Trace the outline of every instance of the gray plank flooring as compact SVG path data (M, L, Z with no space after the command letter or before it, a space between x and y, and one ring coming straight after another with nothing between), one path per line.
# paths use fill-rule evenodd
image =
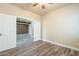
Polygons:
M62 46L57 45L49 43L50 42L40 41L42 40L35 42L34 42L30 45L27 47L26 44L25 44L21 46L19 46L15 48L11 49L1 52L0 51L0 56L79 56L79 51L71 50L73 49L66 48Z

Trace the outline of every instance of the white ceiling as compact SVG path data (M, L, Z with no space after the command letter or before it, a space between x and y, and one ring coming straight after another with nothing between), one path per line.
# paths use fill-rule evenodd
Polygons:
M36 5L38 6L33 7L34 3L12 3L12 5L14 5L18 7L32 12L40 15L44 15L59 8L69 5L71 4L65 3L55 3L57 4L53 3L55 4L49 4L45 3L44 6L45 4L45 9L43 9L42 10L41 5Z

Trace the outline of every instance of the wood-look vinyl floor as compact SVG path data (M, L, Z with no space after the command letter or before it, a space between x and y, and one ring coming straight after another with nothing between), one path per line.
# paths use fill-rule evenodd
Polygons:
M23 46L19 46L15 48L7 50L7 51L0 52L0 56L79 56L79 51L71 50L73 49L65 48L65 47L53 44L43 41L38 41L31 44L33 45L29 45L29 47L28 47L24 44Z

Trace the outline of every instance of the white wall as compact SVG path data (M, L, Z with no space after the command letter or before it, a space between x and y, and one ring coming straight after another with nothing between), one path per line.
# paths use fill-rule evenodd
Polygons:
M58 10L53 11L48 14L44 16L43 17L43 39L46 40L58 43L70 46L79 48L79 4L73 4L62 8L56 9Z
M6 14L9 15L16 16L22 18L24 18L30 21L35 22L36 25L34 25L34 28L38 28L38 30L33 30L39 32L35 34L34 35L36 39L35 38L35 42L37 38L37 40L39 40L42 38L40 37L41 33L41 28L40 30L41 26L40 28L41 22L41 17L40 16L36 14L22 9L17 7L10 4L4 3L5 4L0 4L0 13ZM38 26L37 24L38 22Z

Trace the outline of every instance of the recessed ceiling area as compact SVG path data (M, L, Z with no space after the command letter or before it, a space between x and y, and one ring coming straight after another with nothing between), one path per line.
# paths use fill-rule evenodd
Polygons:
M35 3L10 3L13 5L28 11L41 15L45 15L50 12L62 7L69 5L71 4L67 3L47 3L41 4L39 3L35 5Z

